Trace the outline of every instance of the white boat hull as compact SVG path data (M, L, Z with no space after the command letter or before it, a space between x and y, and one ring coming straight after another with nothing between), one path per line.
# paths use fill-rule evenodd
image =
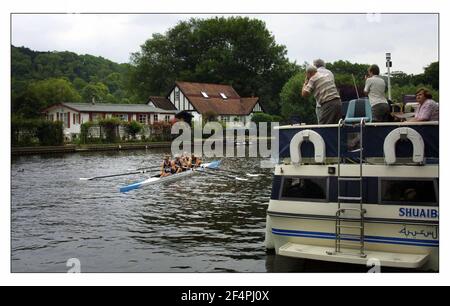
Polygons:
M139 182L131 184L126 186L120 187L120 192L127 192L132 190L141 188L145 186L174 181L188 177L194 175L195 173L203 171L204 168L216 168L220 166L220 161L214 161L214 162L202 164L200 167L194 170L188 170L177 174L173 174L165 177L155 176Z
M403 268L416 268L435 271L439 270L439 209L438 205L428 206L410 205L406 202L397 204L362 204L366 212L364 216L364 250L369 257L372 252L382 252L384 260L380 260L382 265ZM369 258L362 260L356 256L360 253L357 248L350 250L353 256L348 257L338 253L331 257L327 253L335 252L336 234L336 213L338 209L338 203L329 201L312 201L296 199L283 199L280 195L281 185L272 196L267 212L266 235L265 246L269 249L275 249L276 254L300 258L359 264L367 262ZM420 172L420 178L431 180L438 177L438 165L411 166L364 165L363 171L365 177L373 178L388 177L405 178L416 177ZM283 165L276 168L275 175L291 177L301 176L312 177L329 177L328 169L334 165L304 165L297 167L290 165ZM345 230L346 234L355 235L341 238L346 243L359 243L360 233L360 228ZM358 177L358 165L346 165L341 167L341 173L348 177ZM359 208L359 203L342 203L340 208ZM342 217L359 220L359 216L349 210Z

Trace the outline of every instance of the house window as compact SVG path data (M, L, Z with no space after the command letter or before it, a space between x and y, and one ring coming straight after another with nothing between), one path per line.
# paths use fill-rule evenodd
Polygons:
M153 117L153 122L158 122L158 114L154 114Z
M139 114L138 119L139 123L144 124L148 123L147 122L147 115L143 114Z
M326 201L327 197L327 178L321 177L288 177L284 178L281 190L281 199L290 199L307 200Z
M180 100L180 92L178 88L175 88L175 102L181 101Z
M80 124L80 114L75 114L74 112L73 117L73 124Z
M57 121L62 121L65 128L69 127L68 126L69 114L67 113L57 113Z
M168 123L170 122L170 115L165 115L165 122Z
M128 114L114 114L113 117L118 118L122 121L128 121Z
M202 91L201 92L202 96L205 98L209 98L209 97L206 92Z
M95 121L100 120L102 119L102 115L98 113L93 113L92 116L92 120Z
M227 97L224 93L220 93L220 95L225 101L227 98Z
M230 116L222 116L221 118L223 122L230 122Z

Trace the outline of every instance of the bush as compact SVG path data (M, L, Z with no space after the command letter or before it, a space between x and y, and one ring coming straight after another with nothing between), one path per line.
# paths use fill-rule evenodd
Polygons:
M64 143L63 130L63 123L59 121L54 122L45 120L40 120L37 131L37 135L36 135L39 140L40 145L48 146L55 145L61 145Z
M253 122L257 123L257 124L261 122L272 122L273 120L273 116L269 114L263 113L256 113L252 115L251 120Z
M80 132L80 142L83 144L87 144L89 141L89 129L95 124L92 122L86 122L82 124L81 123Z
M110 143L114 143L118 141L120 139L118 131L119 126L123 123L120 119L116 118L106 118L108 119L103 119L98 122L98 123L101 128L105 133L105 138L106 142Z
M136 121L132 121L124 124L125 129L127 133L127 134L131 135L132 139L136 139L136 135L140 133L142 131L143 127L143 125Z
M37 144L46 146L55 145L62 145L64 141L63 134L63 123L59 121L54 122L42 119L26 119L17 117L13 117L11 121L11 142L13 146L24 146Z

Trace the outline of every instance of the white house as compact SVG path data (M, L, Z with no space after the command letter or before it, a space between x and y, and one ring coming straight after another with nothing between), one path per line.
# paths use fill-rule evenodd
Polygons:
M118 104L96 103L61 103L52 105L43 110L43 112L48 120L55 121L63 121L65 134L79 134L81 131L81 124L85 122L93 121L104 118L116 117L126 121L130 121L134 120L144 124L150 124L162 121L169 122L175 118L176 110L166 110L154 107L147 104Z
M160 97L150 96L148 102L149 106L162 108L168 110L188 111L193 115L194 120L201 120L202 116L208 113L213 113L218 116L218 120L244 125L249 122L253 114L257 112L264 112L258 97L241 98L231 85L226 85L202 83L184 82L177 81L166 97Z

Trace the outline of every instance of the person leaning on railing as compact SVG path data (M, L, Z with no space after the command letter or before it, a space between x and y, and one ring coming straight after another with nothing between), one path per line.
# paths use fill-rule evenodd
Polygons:
M317 102L320 106L319 119L318 117L319 124L337 124L341 118L341 101L339 93L333 80L326 74L318 72L316 67L312 66L308 66L306 70L306 77L302 89L301 96L306 97L313 94Z
M414 118L407 121L439 121L439 104L432 99L432 95L428 89L424 88L419 88L416 92L416 100L419 104L419 106L416 110Z
M330 70L326 69L326 65L324 61L321 59L317 59L313 61L313 65L317 68L317 72L320 73L327 75L333 82L334 84L335 80L334 75ZM319 124L319 122L321 107L320 103L317 100L316 102L316 114L318 122Z

